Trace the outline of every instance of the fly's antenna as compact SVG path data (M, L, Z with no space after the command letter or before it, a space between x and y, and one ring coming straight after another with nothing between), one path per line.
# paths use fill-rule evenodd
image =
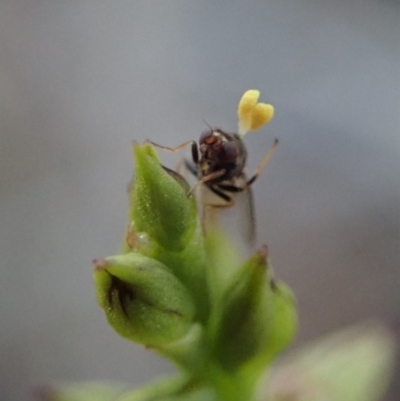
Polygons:
M213 129L203 117L202 120L205 124L206 126L207 124L208 128L210 128L211 131L213 131Z

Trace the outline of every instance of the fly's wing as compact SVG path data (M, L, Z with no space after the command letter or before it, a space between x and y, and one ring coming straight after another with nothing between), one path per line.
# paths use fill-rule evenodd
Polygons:
M238 214L240 227L243 239L247 241L250 245L254 245L256 237L255 212L254 205L253 192L250 186L243 191L234 194L235 204L233 207L233 212ZM236 180L236 186L241 188L246 184L247 178L244 173Z
M250 245L254 245L256 238L256 228L254 208L253 190L249 186L245 190L236 194L236 200L238 207L241 219L241 226L243 231L243 235L247 240ZM248 180L244 177L246 182Z
M198 201L201 206L201 213L203 224L205 229L215 226L221 229L239 246L243 246L247 249L251 248L255 241L255 225L253 195L250 187L243 191L235 192L227 190L222 190L217 187L211 189L205 185L201 185L197 193ZM227 185L242 188L247 180L244 174L232 182L223 182ZM230 205L229 199L233 200L233 205Z

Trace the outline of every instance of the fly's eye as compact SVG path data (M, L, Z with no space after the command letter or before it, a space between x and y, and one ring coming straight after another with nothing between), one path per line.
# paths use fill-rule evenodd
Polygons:
M233 162L237 159L238 153L238 149L235 143L233 142L228 142L224 143L221 149L221 157L224 161L229 162Z

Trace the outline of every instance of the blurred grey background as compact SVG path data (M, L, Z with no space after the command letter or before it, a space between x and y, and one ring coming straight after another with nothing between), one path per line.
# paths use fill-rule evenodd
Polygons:
M373 316L391 320L400 320L400 230L400 3L394 0L180 1L121 1L1 0L0 5L0 200L1 235L0 322L0 400L30 400L29 391L34 385L63 380L114 379L138 384L174 370L169 364L149 352L118 337L107 324L95 301L91 275L91 259L112 254L118 249L126 221L127 200L126 185L132 174L131 141L149 139L172 146L197 137L207 123L232 131L236 130L236 105L245 89L260 88L262 100L275 104L276 116L267 128L246 137L251 171L277 136L281 141L278 151L254 186L259 243L268 243L276 274L291 284L297 294L301 317L298 345L330 331Z

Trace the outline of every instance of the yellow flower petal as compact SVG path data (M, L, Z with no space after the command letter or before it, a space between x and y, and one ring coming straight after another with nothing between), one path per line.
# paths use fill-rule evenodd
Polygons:
M239 102L238 109L238 134L243 137L249 130L256 130L260 128L271 120L274 114L274 109L272 105L263 103L257 103L260 95L260 91L253 89L245 92Z
M243 95L239 103L238 108L238 116L240 120L244 115L246 117L247 114L251 113L253 109L256 105L259 97L260 95L260 91L256 90L247 90Z
M260 91L256 90L247 90L243 95L240 101L239 100L238 111L239 127L238 131L239 135L243 135L250 130L251 125L252 121L252 112L257 103L258 99L260 95Z
M251 122L250 129L252 130L256 130L260 128L264 125L268 123L273 117L274 113L274 108L272 105L263 103L258 103L254 108L251 114Z
M245 118L239 119L238 128L238 135L242 137L250 130L251 124L251 114L250 114Z

